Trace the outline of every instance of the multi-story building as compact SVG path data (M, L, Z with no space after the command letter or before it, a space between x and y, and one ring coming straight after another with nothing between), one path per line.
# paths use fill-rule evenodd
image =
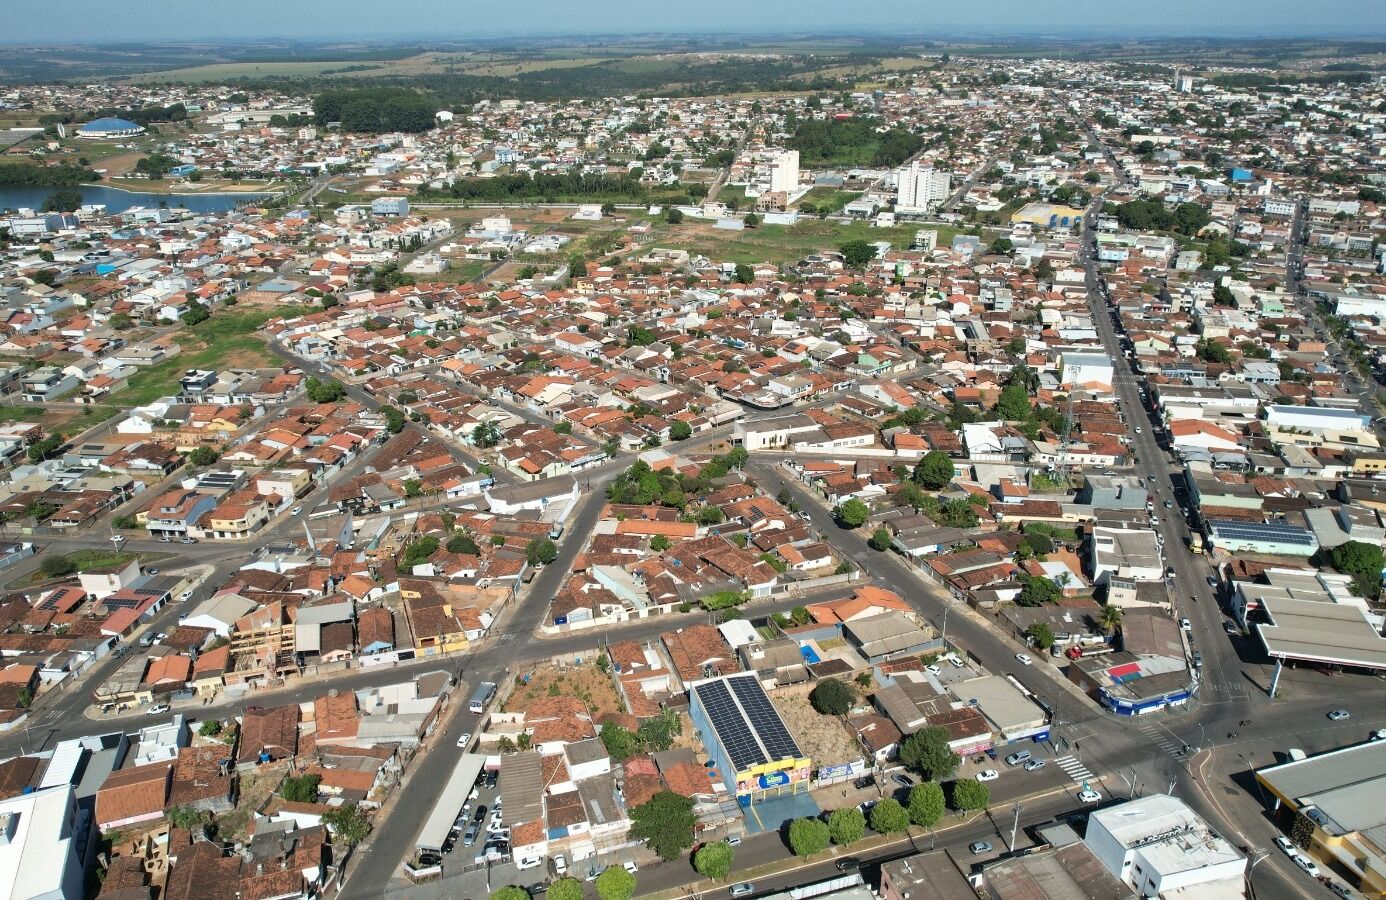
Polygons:
M916 161L901 169L898 175L896 212L907 214L923 214L931 211L947 199L951 185L950 174L936 170L931 166L922 166Z

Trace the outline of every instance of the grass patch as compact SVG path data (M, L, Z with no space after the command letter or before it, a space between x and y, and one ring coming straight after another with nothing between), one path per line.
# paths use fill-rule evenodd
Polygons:
M801 209L804 203L821 209L826 208L834 214L840 213L843 207L848 203L860 197L863 192L856 192L827 187L815 187L802 197L798 204Z
M923 229L938 230L938 245L946 247L960 230L945 226L931 225L912 225L889 228L876 228L865 222L844 223L808 219L791 226L767 225L743 231L719 231L700 223L675 227L670 236L662 236L651 246L679 246L694 254L701 254L715 261L727 261L752 265L760 263L781 264L794 262L819 251L835 251L844 243L858 239L870 242L889 241L894 249L909 248L917 231Z
M74 564L79 572L89 571L102 568L125 565L132 561L143 558L144 554L92 548L79 550L66 554L66 558Z
M447 274L449 280L455 280L459 283L468 283L477 281L488 267L488 263L478 260L464 260L459 264L455 264L450 267Z
M45 417L46 410L42 407L8 406L0 406L0 422L37 422L42 421Z
M275 361L266 348L265 340L256 333L265 322L279 314L276 310L260 309L240 311L236 309L221 309L199 325L184 328L175 335L183 351L177 357L143 369L128 380L126 387L111 396L111 401L125 408L147 404L165 396L177 394L179 378L185 369L213 369L273 365Z

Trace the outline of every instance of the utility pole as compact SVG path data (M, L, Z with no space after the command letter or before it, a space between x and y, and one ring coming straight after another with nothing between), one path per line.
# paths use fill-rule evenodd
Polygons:
M1019 803L1016 803L1013 808L1013 824L1008 847L1009 852L1014 853L1016 835L1018 828L1018 822L1020 814L1023 810L1023 806Z

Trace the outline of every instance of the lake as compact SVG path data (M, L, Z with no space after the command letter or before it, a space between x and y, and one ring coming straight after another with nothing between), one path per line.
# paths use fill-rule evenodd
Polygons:
M84 204L105 204L108 213L117 213L133 207L157 207L162 201L172 208L184 207L195 212L218 212L232 209L241 202L270 196L262 193L230 193L178 194L134 193L102 186L79 186L70 189L81 192ZM46 198L56 191L69 188L0 186L0 210L24 207L39 209Z

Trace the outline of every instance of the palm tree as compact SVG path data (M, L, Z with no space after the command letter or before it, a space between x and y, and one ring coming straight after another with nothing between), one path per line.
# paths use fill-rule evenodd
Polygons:
M1122 625L1123 614L1122 608L1107 603L1102 609L1098 619L1098 623L1110 638Z

